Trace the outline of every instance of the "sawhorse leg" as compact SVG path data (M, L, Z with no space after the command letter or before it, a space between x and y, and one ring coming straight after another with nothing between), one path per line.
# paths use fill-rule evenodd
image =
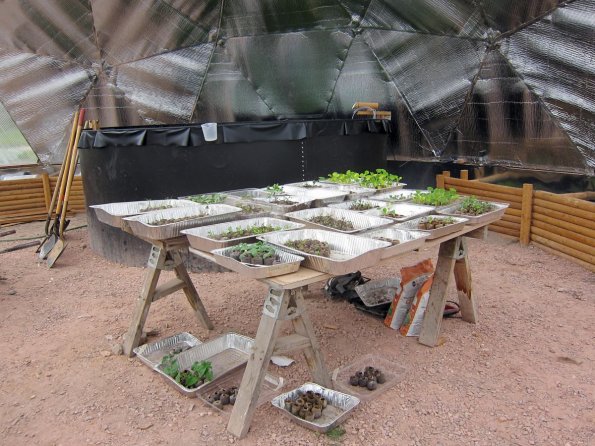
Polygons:
M270 289L264 305L263 312L255 340L254 350L248 361L227 428L230 433L240 438L244 437L249 429L260 393L262 382L267 371L270 359L273 354L281 354L300 349L304 351L314 381L325 387L331 387L330 376L326 369L317 343L312 325L307 315L300 289L290 290L278 290ZM292 321L295 333L278 339L279 332L283 322L288 320Z
M465 238L461 236L444 242L440 246L438 259L435 270L429 300L426 309L419 338L419 342L425 345L433 347L437 345L440 332L449 284L454 273L455 281L459 296L461 311L464 321L476 323L476 313L475 302L472 296L472 284Z
M200 299L199 295L191 281L177 249L168 247L166 241L158 245L152 245L147 267L144 283L140 294L137 299L134 314L123 344L123 353L128 356L133 356L133 349L139 345L143 329L151 304L155 301L179 290L183 290L200 323L210 330L213 326ZM176 279L170 280L157 288L157 284L162 270L173 269L176 275Z

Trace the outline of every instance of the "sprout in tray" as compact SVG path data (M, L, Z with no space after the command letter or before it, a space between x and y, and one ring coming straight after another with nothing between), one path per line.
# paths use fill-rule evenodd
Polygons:
M171 377L179 384L188 389L193 389L213 379L212 364L208 361L194 362L189 370L180 370L178 362L174 355L166 355L162 358L161 365L164 373Z
M344 173L333 172L326 178L323 177L320 179L340 184L357 184L364 187L378 189L382 189L398 185L402 179L400 176L388 172L384 169L377 169L372 172L367 170L362 173L360 173L349 170Z
M491 203L483 201L477 199L473 196L465 198L454 213L462 215L478 216L494 210L496 206Z
M456 223L455 219L451 217L425 217L420 221L418 225L418 229L423 230L434 230L446 226Z
M248 204L245 204L238 206L243 210L241 211L247 214L252 214L264 212L266 211L261 207L256 206Z
M287 198L278 197L274 197L270 202L274 204L281 205L293 205L297 203L297 202Z
M152 205L150 204L140 209L139 210L140 213L144 213L152 211L169 209L174 207L173 205L169 204L158 204Z
M284 228L280 226L276 226L268 225L261 224L263 225L257 225L249 226L244 228L240 227L236 227L230 226L226 231L219 233L208 232L209 237L216 240L228 240L271 232L278 231Z
M265 192L271 196L285 195L285 191L284 191L283 187L276 183L275 184L268 186L265 188Z
M426 191L418 191L413 195L412 200L414 203L419 204L435 206L444 206L449 204L453 202L459 198L459 196L456 191L456 190L452 188L448 190L440 188L436 188L428 187Z
M171 218L165 218L154 220L148 223L148 225L155 226L159 226L174 223L183 221L193 219L204 217L208 215L208 213L201 213L196 214L187 216Z
M382 207L382 215L385 216L393 218L402 218L406 217L405 215L401 214L399 214L396 210L384 207L383 209Z
M352 210L359 211L363 211L379 207L379 205L374 205L372 202L368 201L358 200L350 204L349 209Z
M263 242L251 243L253 244L242 243L230 249L229 253L229 257L242 263L250 265L260 265L269 266L273 265L277 262L279 262L279 258L274 247Z
M325 242L320 241L313 239L303 239L301 240L293 240L285 242L285 246L292 248L305 253L325 257L330 257L331 252L329 244Z
M355 229L352 223L344 218L337 219L329 215L320 215L308 219L310 222L341 231L349 231Z
M226 195L222 194L203 194L201 195L196 195L188 197L187 199L197 203L204 204L217 204L221 203L226 199Z

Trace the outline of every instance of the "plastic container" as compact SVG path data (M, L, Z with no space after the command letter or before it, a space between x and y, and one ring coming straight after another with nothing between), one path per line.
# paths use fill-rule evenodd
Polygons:
M201 125L205 141L216 141L217 139L217 124L215 123L205 123Z

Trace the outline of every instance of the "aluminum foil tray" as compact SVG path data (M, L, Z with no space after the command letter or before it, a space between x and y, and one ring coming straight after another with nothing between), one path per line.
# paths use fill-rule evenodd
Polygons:
M346 234L352 234L366 230L394 224L391 219L371 216L355 211L326 207L298 211L285 214L288 219L297 222L302 223L308 227L323 229ZM310 219L319 216L329 216L339 220L344 220L349 222L353 225L354 229L345 231L336 229L311 222Z
M284 185L283 188L288 195L302 196L314 199L313 206L323 206L332 203L338 203L343 202L348 193L337 189L320 187L316 188L307 188L288 185Z
M195 206L197 203L188 200L176 199L168 199L164 200L149 200L129 202L125 202L111 203L99 205L94 205L88 206L94 209L97 217L99 221L114 227L121 228L122 218L146 213L151 211L144 209L166 206L170 209L191 206Z
M310 190L314 189L325 188L329 188L329 184L315 180L313 181L306 181L293 183L289 183L283 186L283 187L288 186L297 187Z
M480 224L495 221L500 219L509 205L506 203L488 202L496 207L494 210L478 216L464 215L455 213L459 206L460 202L455 204L441 208L436 211L438 214L459 217L463 217L469 220L467 224Z
M164 356L171 353L176 350L181 349L184 351L201 344L202 342L192 335L186 332L182 332L173 336L169 337L137 347L133 351L139 360L148 366L153 368L159 364Z
M257 188L246 188L244 189L240 189L228 191L220 192L226 195L226 200L233 200L237 201L244 200L250 200L257 196L261 195L262 191Z
M407 252L410 252L421 247L425 243L425 239L429 236L428 232L423 231L398 229L394 227L390 227L371 231L361 234L364 237L368 237L379 240L390 241L393 245L384 249L381 256L382 260L388 258Z
M394 300L395 295L401 290L400 280L401 282L400 276L388 279L380 280L372 280L355 287L355 291L366 306L371 308L390 303Z
M253 226L267 226L280 227L280 230L290 230L304 228L303 224L288 221L269 217L263 218L255 218L192 228L181 231L181 233L186 235L189 241L190 246L198 250L209 251L235 245L244 242L249 242L256 239L256 235L252 235L225 240L219 240L211 237L226 231L231 228L235 230L240 229L244 229Z
M277 197L273 197L261 191L258 195L253 198L254 202L261 203L265 203L270 207L274 213L285 213L303 209L309 208L315 200L313 198L303 195L282 195ZM286 198L296 203L290 205L276 204L272 202L277 198Z
M444 227L433 230L422 230L430 235L425 239L428 240L438 238L451 233L456 232L463 228L464 225L468 223L468 220L466 218L456 217L452 217L455 219L455 223ZM418 230L418 224L424 219L428 217L446 217L443 215L435 215L431 215L411 220L395 225L394 228L408 230Z
M240 262L229 256L234 247L226 247L228 248L217 249L212 251L216 263L224 267L243 275L248 278L259 279L277 276L292 273L297 271L304 260L304 257L279 249L276 250L279 257L280 263L269 266L262 265L251 265Z
M401 189L401 190L390 192L380 193L372 196L371 198L375 200L379 200L388 202L392 203L393 202L405 202L410 201L417 191L412 189ZM423 191L419 191L423 193L428 193Z
M335 275L345 274L373 266L379 262L383 249L391 245L390 243L363 237L317 229L303 229L300 230L281 232L260 236L258 238L301 256L305 258L303 266L322 272ZM305 253L285 246L286 242L293 240L303 240L305 239L315 239L329 244L331 252L330 258Z
M406 368L398 363L388 360L380 356L372 354L369 354L359 358L352 363L343 367L338 368L333 371L332 378L333 384L336 389L344 392L353 394L363 401L367 401L380 396L384 395L386 391L401 381L406 374ZM379 384L376 390L370 391L366 388L350 385L349 378L357 372L364 370L367 365L381 370L384 374L387 382Z
M320 182L327 187L336 189L346 193L347 195L346 200L352 200L360 198L369 197L377 192L376 189L363 187L355 184L345 184L323 181Z
M398 218L386 216L382 213L382 209L372 209L364 212L368 215L381 216L389 218L394 222L402 222L410 219L427 215L435 211L435 208L431 206L419 205L407 203L395 203L387 205L386 209L393 210L404 217L398 217Z
M227 196L225 193L219 192L210 192L206 193L202 193L190 195L179 197L180 199L192 201L196 204L218 204L225 203ZM198 197L208 197L212 199L217 199L218 203L200 203L197 201Z
M157 365L154 370L158 373L163 376L167 383L184 395L192 397L196 397L197 392L202 388L213 383L246 364L254 346L254 340L248 337L234 333L228 333L219 337L194 347L179 354L177 358L180 370L185 370L190 368L194 362L206 360L210 361L212 365L213 375L213 380L198 387L193 389L188 389L178 383L172 378L163 372L161 364Z
M225 405L221 410L208 401L209 396L218 390L227 389L234 386L239 388L246 368L242 367L217 380L210 382L199 389L196 395L204 404L220 414L226 416L230 416L233 406L231 405ZM257 407L269 401L276 396L283 387L285 383L284 379L267 371L263 380L256 406Z
M232 219L241 212L240 208L224 204L203 205L196 204L183 208L172 209L160 211L156 211L136 216L124 218L124 221L134 235L148 239L157 240L162 240L172 238L179 236L181 230L202 225L227 221ZM157 226L149 224L160 219L180 218L182 217L187 218L181 221ZM208 214L205 216L200 216L204 213Z
M352 200L334 204L330 204L328 207L339 209L343 209L358 212L364 212L371 209L363 210L359 210L351 209L351 206L356 203L360 202L364 203L368 205L374 206L374 208L381 208L387 206L388 204L387 202L381 201L374 199L361 199L357 200Z
M324 433L332 429L342 423L350 415L360 402L359 398L355 397L351 395L326 388L314 383L307 382L298 388L279 395L271 401L273 405L294 422L302 426L312 430ZM284 401L288 398L294 399L307 391L311 391L319 393L328 401L328 405L323 411L321 417L312 421L307 421L292 414L284 408Z
M393 185L388 187L375 189L375 193L378 194L382 194L402 189L408 184L404 183L393 183Z

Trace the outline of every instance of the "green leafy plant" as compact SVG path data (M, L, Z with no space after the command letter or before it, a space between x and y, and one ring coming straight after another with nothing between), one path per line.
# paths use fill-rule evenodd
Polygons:
M458 208L455 212L456 214L469 215L476 216L484 214L493 210L496 207L491 203L479 200L473 196L465 198L460 204Z
M350 204L349 209L352 210L361 211L368 210L370 209L379 207L378 205L374 205L373 202L369 201L358 200Z
M427 191L418 191L413 195L412 200L414 203L434 206L444 206L449 204L453 202L459 198L459 196L456 191L456 190L452 188L448 190L441 188L436 188L428 187Z
M188 197L187 199L197 203L204 204L215 204L222 203L226 199L226 195L222 194L202 194L200 195L196 195Z
M402 214L399 214L396 210L385 207L384 207L381 209L383 217L384 216L395 218L403 218L406 216Z
M403 178L397 175L391 174L384 169L376 169L374 173L367 170L360 174L360 184L365 187L368 187L376 189L381 189L393 186L399 183Z
M151 205L150 204L140 209L139 210L140 213L143 213L152 211L168 209L173 208L173 205L169 204Z
M329 181L334 183L343 184L350 184L359 183L360 178L360 174L351 170L347 170L345 173L341 173L335 172L329 174L327 178L323 177L320 178L321 181Z
M268 186L265 188L265 192L271 196L274 196L281 195L285 194L283 187L276 183L275 184Z
M195 373L200 379L204 379L206 381L211 381L213 378L212 366L211 362L203 360L203 361L193 363L191 367L191 371Z
M217 240L226 240L260 234L281 230L283 228L280 226L266 225L257 225L249 226L245 228L239 227L235 227L235 228L231 226L223 232L219 233L209 232L208 235L211 238Z
M207 381L213 380L212 365L209 361L194 362L189 370L180 370L178 362L174 354L173 354L163 356L161 363L163 372L172 378L178 383L185 387L190 389L195 388Z

